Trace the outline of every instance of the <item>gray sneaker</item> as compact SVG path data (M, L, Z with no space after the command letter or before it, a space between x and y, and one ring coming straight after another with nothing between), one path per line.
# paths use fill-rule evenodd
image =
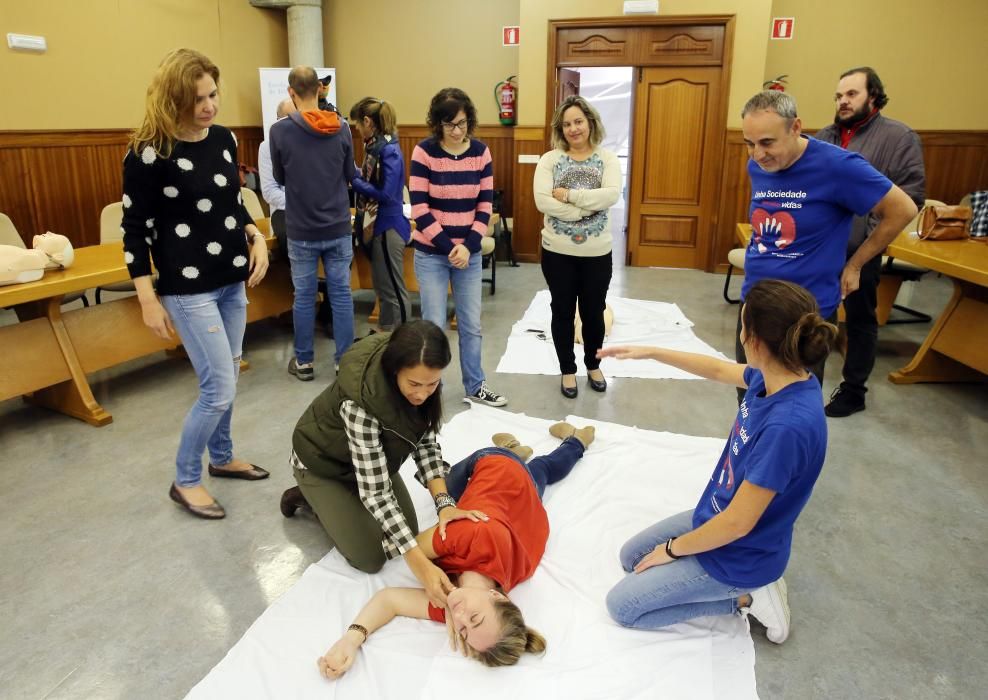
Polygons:
M465 402L472 402L479 403L494 407L504 406L508 402L507 398L498 394L489 388L485 381L481 385L473 394L467 395L464 399Z
M298 363L296 358L293 357L290 361L288 367L288 372L301 381L312 381L314 378L314 374L313 363Z

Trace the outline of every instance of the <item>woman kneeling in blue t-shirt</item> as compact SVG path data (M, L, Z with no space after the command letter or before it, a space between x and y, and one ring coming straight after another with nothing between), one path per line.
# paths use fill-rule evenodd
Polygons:
M656 360L709 379L748 389L729 438L710 481L695 508L660 521L631 538L621 549L620 562L628 575L609 592L606 603L611 616L623 626L653 630L700 616L749 613L766 626L769 641L782 644L788 636L790 616L783 574L790 555L794 522L809 498L825 459L827 433L820 384L808 370L829 353L838 329L820 316L813 296L799 285L777 280L761 280L748 291L742 311L741 341L746 351L748 365L654 347L608 347L598 352L599 357Z

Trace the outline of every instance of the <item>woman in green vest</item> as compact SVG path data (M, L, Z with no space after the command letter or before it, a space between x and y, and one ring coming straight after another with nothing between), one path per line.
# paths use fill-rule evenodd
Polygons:
M430 491L437 507L441 531L449 521L465 518L475 521L487 518L481 511L459 509L447 492L445 478L449 469L437 440L442 414L441 377L451 358L447 335L434 323L420 320L404 324L392 333L372 335L355 345L342 357L336 381L311 403L297 424L293 436L292 466L298 486L287 490L281 498L281 513L290 518L299 507L310 506L343 556L357 569L370 573L379 572L386 560L402 555L434 604L442 607L453 586L446 574L429 560L417 544L418 525L411 499L397 471L410 455L417 465L415 478Z

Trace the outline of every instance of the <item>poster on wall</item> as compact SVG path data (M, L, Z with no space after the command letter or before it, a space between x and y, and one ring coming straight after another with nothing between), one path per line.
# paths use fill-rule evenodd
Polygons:
M278 103L288 97L288 78L291 68L259 68L261 97L262 121L266 140L271 125L276 121L276 112ZM328 75L332 77L326 99L335 105L337 104L337 95L336 72L335 68L315 67L318 78L323 79Z

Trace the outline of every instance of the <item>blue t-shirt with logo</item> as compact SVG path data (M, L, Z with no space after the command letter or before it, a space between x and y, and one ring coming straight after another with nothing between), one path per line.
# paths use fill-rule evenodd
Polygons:
M697 528L728 507L743 480L773 491L775 495L751 532L729 544L696 556L703 569L719 582L751 591L781 578L789 559L794 522L808 500L824 463L827 441L827 431L820 385L811 374L807 380L795 382L770 396L765 396L765 383L760 371L749 367L743 372L748 389L740 406L732 432L710 481L694 510L693 527Z
M766 172L753 159L747 162L752 191L749 219L752 226L752 236L746 252L742 299L754 283L762 279L780 279L793 282L807 288L815 297L825 318L833 314L840 302L840 277L846 261L846 253L853 215L863 216L870 212L892 187L891 181L872 167L861 155L808 137L808 145L800 158L788 168L777 172Z

